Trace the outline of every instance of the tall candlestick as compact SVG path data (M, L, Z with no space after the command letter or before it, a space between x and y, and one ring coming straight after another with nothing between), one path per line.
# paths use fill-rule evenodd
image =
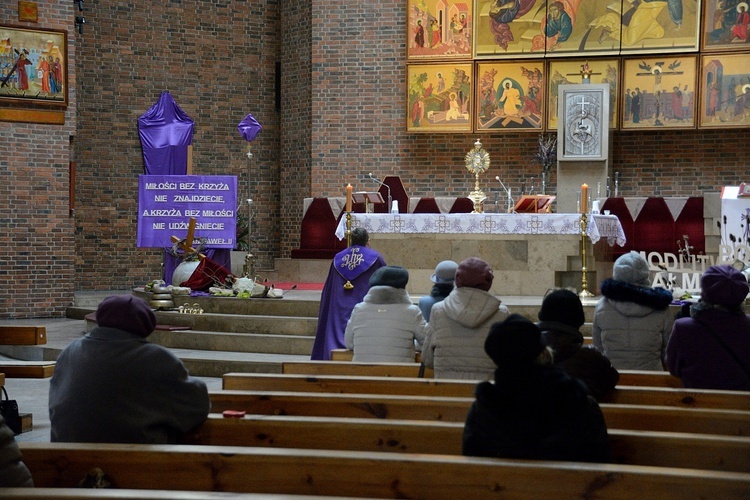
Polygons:
M351 184L348 184L346 188L346 212L350 213L352 210L352 188Z
M585 182L581 187L581 213L587 213L588 211L588 186Z

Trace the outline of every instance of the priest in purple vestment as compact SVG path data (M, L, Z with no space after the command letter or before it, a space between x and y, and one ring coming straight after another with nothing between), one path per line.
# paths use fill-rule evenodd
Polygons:
M345 348L344 335L347 323L355 305L362 301L369 289L369 277L378 269L386 265L385 261L379 253L368 246L369 233L364 228L354 228L351 235L351 246L335 255L321 296L316 336L311 356L311 360L330 360L332 349Z

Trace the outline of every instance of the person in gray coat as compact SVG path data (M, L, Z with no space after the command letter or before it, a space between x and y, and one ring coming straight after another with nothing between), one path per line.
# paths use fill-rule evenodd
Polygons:
M484 343L492 324L505 320L510 313L500 300L489 292L494 278L491 267L482 259L472 257L460 262L456 272L454 290L442 301L437 303L432 307L431 318L428 324L422 356L425 366L433 368L435 378L443 378L487 380L493 376L495 364L485 351Z
M418 304L425 321L429 322L432 306L436 303L445 299L454 288L455 275L458 264L451 260L442 261L436 266L435 271L431 277L431 280L434 284L429 295L420 298Z
M648 263L639 253L633 251L618 258L614 265L612 278L604 280L601 286L602 297L596 307L593 319L592 338L594 346L608 358L617 370L641 370L662 371L665 352L674 319L668 308L673 299L671 291L661 288L652 288L650 284Z
M85 336L74 341L60 353L50 382L49 401L52 442L87 442L165 444L176 443L181 434L194 428L205 420L210 410L210 403L206 383L190 376L181 360L164 347L146 341L156 326L156 317L144 299L129 295L116 295L104 299L97 308L96 319L98 326Z
M408 271L400 266L384 266L375 271L369 279L369 289L363 301L355 306L347 324L344 337L346 347L353 350L353 362L415 362L415 349L420 348L424 338L426 323L418 306L413 303L405 288L409 278Z

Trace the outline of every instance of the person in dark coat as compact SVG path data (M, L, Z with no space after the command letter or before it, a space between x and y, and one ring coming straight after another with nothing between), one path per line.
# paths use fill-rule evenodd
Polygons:
M595 462L609 461L609 445L606 425L600 409L583 384L552 365L552 354L543 343L540 328L521 315L512 314L504 322L494 323L485 342L485 350L497 365L494 384L490 382L480 382L475 389L476 399L469 410L463 434L462 455L490 457Z
M707 268L701 278L701 300L690 308L690 316L676 320L667 348L666 365L671 374L681 378L683 387L690 388L750 391L750 316L745 314L742 306L750 288L744 275L730 265L720 265Z
M455 276L458 265L455 261L447 260L441 262L436 266L435 271L431 277L431 280L434 284L431 290L430 295L420 298L418 304L425 321L429 322L431 310L434 304L443 300L450 294L454 287Z
M583 381L592 396L598 400L612 391L619 380L619 373L605 356L594 348L583 346L583 336L578 329L586 322L582 304L578 296L570 290L560 289L549 293L544 299L538 317L540 321L538 325L542 332L542 341L553 350L554 364L571 376Z
M15 439L14 433L6 423L2 415L0 413L0 487L34 487L33 480L29 470L22 460L22 455L19 447Z

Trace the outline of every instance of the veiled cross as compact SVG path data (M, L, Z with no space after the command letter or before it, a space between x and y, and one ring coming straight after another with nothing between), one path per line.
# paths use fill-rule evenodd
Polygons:
M198 252L192 245L194 240L194 236L196 225L196 219L192 217L189 220L187 237L183 240L175 236L171 236L171 241L184 251L185 258L190 254ZM201 253L197 254L201 260L206 256Z

